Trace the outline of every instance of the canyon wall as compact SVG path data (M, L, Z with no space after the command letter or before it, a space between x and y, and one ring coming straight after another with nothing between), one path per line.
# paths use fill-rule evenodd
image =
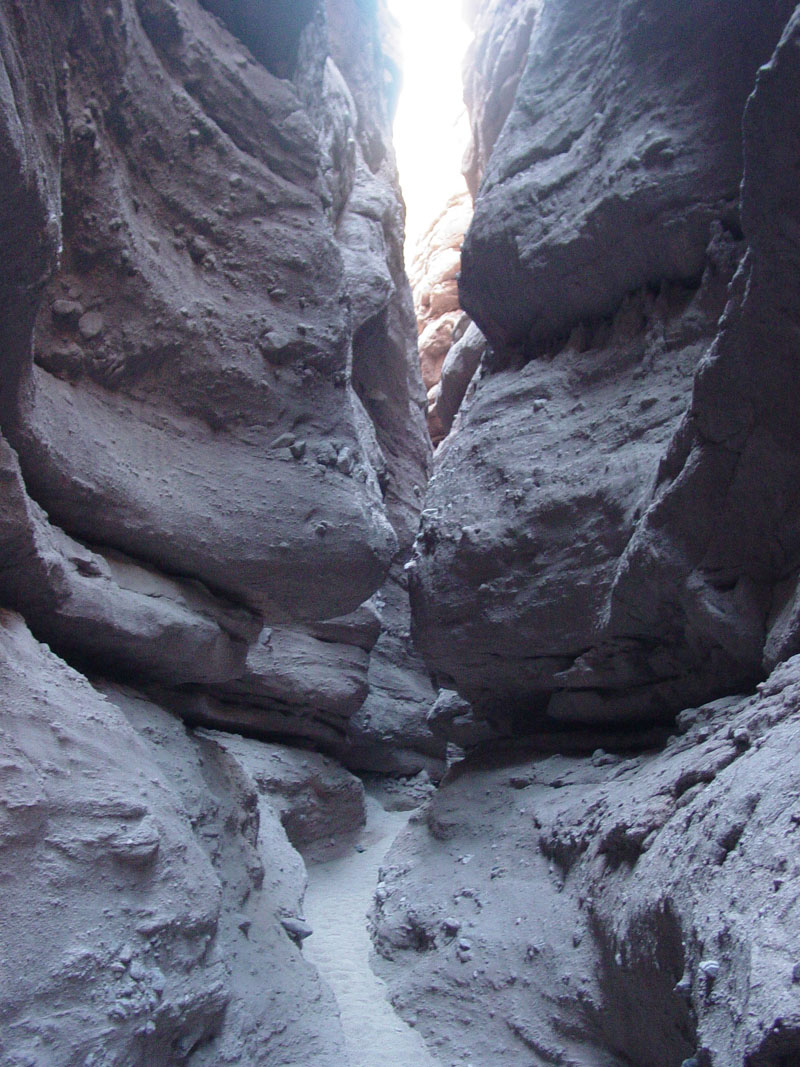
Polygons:
M505 733L585 723L627 726L667 720L681 708L756 681L791 647L797 520L790 487L797 484L792 433L779 413L791 391L793 342L780 287L757 279L791 276L794 255L771 215L783 191L791 118L772 119L762 95L747 107L744 146L741 120L760 65L769 59L793 5L773 4L743 17L726 4L710 3L676 11L656 3L539 4L524 75L488 163L462 253L461 304L488 339L492 351L459 430L442 447L426 503L412 574L415 632L427 661L445 686L456 689Z
M782 1067L800 1061L800 869L795 861L800 728L800 8L784 0L745 9L722 0L470 0L476 39L466 64L473 143L466 163L475 212L461 254L461 311L473 320L441 363L436 412L443 438L433 463L418 356L417 323L404 269L402 205L389 135L400 75L391 21L382 0L5 0L0 4L0 1060L12 1067L349 1067L338 1006L302 952L306 871L297 849L344 838L366 818L364 785L352 772L430 774L442 785L422 806L383 863L369 922L393 1003L442 1063ZM441 269L435 303L453 307L453 258ZM432 794L424 774L411 790L418 799Z
M446 744L425 726L436 692L411 648L404 566L416 532L430 458L411 295L402 264L403 214L390 139L397 73L390 24L381 3L230 3L225 0L37 0L0 6L0 248L0 432L0 612L3 903L0 1059L6 1064L342 1064L344 1055L336 1004L299 951L305 871L292 847L363 823L363 787L351 774L312 751L297 766L258 743L183 728L203 725L313 747L368 770L440 771Z
M632 0L542 3L475 5L479 34L467 86L503 70L472 106L475 213L462 253L461 302L491 345L455 426L438 450L410 573L415 636L443 689L430 718L436 730L470 750L386 857L372 915L373 934L396 1007L415 1024L443 1062L671 1067L785 1067L800 1060L798 868L794 855L800 661L797 656L798 489L796 404L800 344L798 160L800 156L800 12L792 2L753 6ZM523 65L497 58L524 10L531 33ZM497 126L486 102L514 97Z

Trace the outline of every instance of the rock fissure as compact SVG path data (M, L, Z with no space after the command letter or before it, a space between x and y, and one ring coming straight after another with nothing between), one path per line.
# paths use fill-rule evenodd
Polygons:
M385 0L73 0L0 5L0 363L0 1060L12 1067L334 1067L571 1064L575 1067L786 1067L800 1061L800 869L794 861L800 739L798 346L800 11L793 0L737 10L718 0L677 8L660 0L473 0L465 89L473 140L464 164L470 192L443 205L405 276L402 200L390 136L399 83L395 29Z

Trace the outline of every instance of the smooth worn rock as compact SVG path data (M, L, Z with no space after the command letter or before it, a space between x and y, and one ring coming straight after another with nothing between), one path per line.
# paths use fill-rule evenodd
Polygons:
M332 750L346 766L354 770L406 776L425 771L438 780L444 769L446 742L431 731L427 716L437 696L425 666L411 641L408 596L403 573L396 568L379 595L384 629L369 659L368 693L364 702L348 721L345 739Z
M59 653L94 670L175 684L221 682L238 677L243 672L249 646L261 628L258 617L215 598L199 584L172 579L111 550L92 551L49 524L43 511L27 497L15 454L0 437L0 478L5 489L0 505L0 540L6 548L0 569L0 593L5 603L24 613L30 626Z
M346 388L352 332L347 277L326 205L317 132L298 89L253 61L220 23L194 4L128 0L108 15L86 0L71 38L61 181L65 237L60 269L49 285L34 329L35 366L23 377L5 428L19 456L28 490L68 534L108 545L167 571L196 579L278 621L319 618L351 611L379 586L398 547ZM350 450L354 462L347 473L268 449L270 441L301 424L308 454L328 441ZM85 313L79 320L51 315L50 305L78 291ZM61 41L63 12L55 5L43 40ZM311 559L329 580L308 584Z
M274 912L296 908L303 889L303 868L276 819L260 826L252 786L225 767L213 745L191 741L181 723L129 691L109 690L110 701L32 638L19 617L4 610L0 624L0 715L3 755L0 849L3 853L2 982L0 986L0 1055L6 1064L111 1062L165 1066L191 1058L196 1064L235 1062L278 1065L289 1054L322 1067L342 1064L341 1040L332 1000L287 941ZM330 1020L316 1035L308 1024L310 1014Z
M232 735L209 731L202 734L211 738L224 751L229 753L244 767L257 786L259 792L276 811L292 845L298 849L320 840L352 833L362 828L366 820L364 790L361 781L334 761L316 752L257 742Z
M470 117L471 138L462 169L471 195L475 199L494 145L514 103L518 85L527 61L531 35L541 6L540 0L466 0L464 11L473 28L475 36L464 60L464 96Z
M482 376L459 418L458 428L440 447L409 575L415 640L442 688L456 688L482 718L490 717L502 733L535 730L545 717L585 721L640 720L666 710L671 698L688 703L695 693L655 692L649 707L639 689L628 702L625 687L657 680L660 665L650 646L641 649L623 636L604 647L608 626L604 613L623 551L645 509L662 456L690 400L693 373L711 339L736 258L736 245L728 235L710 248L705 283L696 291L666 285L657 296L646 292L630 300L611 323L576 332L550 360L532 360L522 368ZM595 710L584 707L593 687L614 690L613 698ZM661 654L664 674L674 674L677 654L669 645Z
M271 708L307 720L316 716L343 729L347 721L363 703L368 693L367 675L370 654L357 646L323 641L304 632L277 628L266 628L249 650L244 671L240 677L216 690L217 696L228 703L245 703L255 708L262 706L267 710Z
M432 412L438 420L445 435L449 432L481 362L487 351L487 342L476 325L470 322L464 333L450 348L442 365L439 389Z
M800 266L800 195L787 170L800 142L800 121L784 103L800 86L796 57L800 46L800 15L794 14L772 59L760 72L744 116L745 141L742 217L748 251L733 284L718 336L699 369L690 408L665 457L655 498L620 563L611 599L611 627L645 641L668 628L679 642L700 655L729 660L728 674L758 676L798 650L799 633L796 607L800 519L796 490L800 477L797 455L797 428L792 399L797 387L797 327L800 305L792 280Z
M144 740L151 755L181 803L183 822L191 828L218 881L219 919L216 927L205 935L209 953L217 959L227 999L224 1021L207 1042L193 1049L192 1060L205 1067L224 1062L270 1066L304 1061L319 1067L339 1067L343 1061L342 1037L335 1002L312 968L306 964L294 943L286 936L287 917L301 915L307 875L302 861L290 844L278 816L250 770L260 764L261 746L257 741L218 738L208 735L188 736L181 722L133 691L104 686L104 691ZM155 1040L139 1060L131 1058L130 1063L172 1063L173 1059L159 1059L160 1046Z
M432 733L466 750L491 740L494 734L489 724L476 719L469 703L452 690L440 690L436 700L428 715L427 721Z

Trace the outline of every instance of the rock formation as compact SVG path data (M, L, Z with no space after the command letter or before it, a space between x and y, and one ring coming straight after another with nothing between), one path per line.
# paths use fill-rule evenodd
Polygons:
M457 227L446 214L425 271L424 377L434 392L438 447L433 478L414 307L402 257L403 212L389 134L400 72L383 0L8 0L0 5L0 908L0 1061L10 1067L357 1067L359 1028L342 1031L336 999L306 958L305 861L337 847L337 908L359 910L372 887L348 885L347 856L374 873L378 838L421 804L381 866L369 923L393 1004L438 1063L624 1067L786 1067L800 1062L800 872L793 858L800 750L800 537L797 397L800 300L800 9L790 0L738 6L719 0L470 0L476 38L465 73L474 140L466 171L476 208L464 244L456 307ZM348 939L325 912L324 891L314 902L331 946ZM395 811L376 836L367 819L379 796ZM446 319L441 352L426 345Z
M679 7L650 0L589 4L545 2L526 6L533 15L528 57L501 132L473 105L478 174L485 171L462 256L461 301L492 346L456 426L439 450L410 573L415 634L444 690L430 715L433 728L474 752L455 766L385 861L371 917L394 1003L446 1062L775 1067L799 1060L797 872L793 857L798 681L796 587L798 537L795 397L800 310L797 298L800 126L795 100L800 76L800 12L791 2L740 12L718 3ZM508 25L500 5L484 5L475 56L495 56Z
M0 1059L9 1064L342 1064L344 1055L334 1001L300 954L304 870L292 846L358 827L364 819L363 787L330 758L184 728L179 720L313 745L361 767L440 771L446 744L425 726L435 693L420 661L393 650L410 628L403 568L416 532L430 458L411 296L402 263L403 216L390 141L394 61L381 4L233 4L223 0L84 0L68 5L38 0L0 10L0 116L2 351L0 386L0 577L3 761L3 977L0 999ZM352 738L349 725L369 697L383 694L390 676L395 722L363 714Z
M343 45L340 70L330 53L343 38L318 4L278 5L266 23L258 5L207 4L221 22L194 3L144 0L137 4L81 5L66 18L39 4L7 17L8 83L4 164L8 169L7 332L3 399L4 467L10 491L3 505L9 548L0 578L6 603L24 613L35 632L74 663L176 685L221 684L226 697L250 695L262 621L272 627L273 665L284 674L316 648L315 672L340 669L333 646L307 630L315 621L352 612L404 563L414 537L428 463L410 298L402 267L402 212L387 132L392 104L381 69L380 27L375 13L359 16L367 58ZM353 690L348 667L331 686L350 693L337 708L336 745L344 745L347 722L366 697L367 653L357 625L341 644L358 650L362 682ZM308 736L297 720L332 708L298 691L287 702L301 711L278 729L267 705L262 731ZM24 71L42 71L35 96ZM27 223L32 239L12 240ZM250 727L260 729L245 698Z
M457 280L461 259L461 244L472 215L471 200L465 192L453 195L420 239L409 271L419 334L419 354L422 377L428 398L428 428L435 445L447 434L436 412L444 361L450 349L463 335L469 320L460 309Z
M541 722L641 724L762 678L766 639L789 648L794 543L780 525L795 523L787 493L794 462L764 440L755 412L789 394L785 339L756 333L770 315L749 279L754 270L791 278L794 254L769 220L784 163L793 117L780 119L780 136L773 147L766 74L747 108L743 147L741 117L760 64L769 59L792 5L775 5L745 21L722 4L703 5L678 13L660 3L542 4L517 96L490 158L463 251L461 301L492 345L492 358L456 433L446 441L428 494L412 577L416 635L431 668L506 733L538 728ZM743 148L746 160L740 213L738 200ZM754 363L753 349L771 352ZM764 492L778 494L764 507Z
M444 1063L467 1062L527 1067L532 1063L653 1067L791 1064L800 1051L798 873L795 859L800 662L795 658L780 666L754 698L729 698L681 714L676 733L660 752L626 757L598 750L590 757L525 754L518 745L489 759L467 761L448 777L424 814L398 841L384 862L372 918L394 1004L418 1027Z

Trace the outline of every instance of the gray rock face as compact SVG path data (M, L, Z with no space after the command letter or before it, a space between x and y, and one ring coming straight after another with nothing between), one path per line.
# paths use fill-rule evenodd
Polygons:
M414 775L423 770L438 780L444 769L446 742L431 731L427 716L437 696L427 670L411 639L409 602L405 574L396 567L379 595L382 619L382 632L369 660L368 693L363 704L349 721L345 743L333 750L347 766L358 771L371 771L386 774Z
M7 234L26 226L31 236L8 246L2 412L0 425L14 448L5 465L15 488L3 514L11 544L1 578L5 601L24 613L36 632L75 664L166 686L216 684L228 705L242 700L241 714L218 718L262 732L314 739L313 716L333 717L322 732L327 743L342 741L347 721L366 698L369 643L344 637L340 653L313 625L354 611L411 550L430 460L410 294L402 263L402 210L389 138L393 92L385 80L382 9L339 10L342 5L247 5L141 0L106 9L87 0L74 17L41 0L4 19L3 166L8 169ZM282 649L259 667L258 616L266 618ZM258 719L255 697L280 706ZM35 72L41 89L34 92L24 71Z
M794 281L800 264L800 243L797 239L800 197L786 174L800 142L800 123L783 103L800 85L796 59L800 42L800 15L795 13L771 62L761 70L745 114L745 167L742 188L742 216L749 249L735 280L717 338L698 370L689 414L670 446L653 503L623 556L612 592L610 617L612 629L641 637L670 628L687 647L729 657L741 670L766 671L798 649L798 626L795 604L800 545L800 524L796 488L800 480L797 453L797 430L792 399L797 387L797 328L800 312Z
M666 286L657 297L645 292L627 302L613 323L577 333L552 359L530 361L522 369L483 376L461 414L458 427L442 445L428 495L410 578L416 640L443 687L457 688L478 711L493 718L504 731L531 728L543 714L554 692L564 689L572 666L605 636L604 612L622 553L646 507L654 473L690 400L693 372L713 337L713 322L721 309L736 250L726 239L698 292ZM635 649L622 639L609 654L606 683L620 690L633 678ZM624 719L643 714L639 693L630 706L621 699L605 716Z
M4 611L0 623L0 714L3 755L0 848L3 854L2 993L0 997L0 1056L5 1064L97 1062L158 1065L234 1062L273 1065L301 1060L324 1067L342 1064L343 1051L334 1005L279 924L281 913L298 913L305 874L274 813L259 816L254 783L211 741L194 742L176 720L130 691L109 690L109 700L32 638L19 616ZM328 1019L316 1034L318 1017Z
M452 690L440 690L436 700L428 715L428 725L434 734L445 739L466 750L490 741L493 737L493 732L489 724L476 719L470 704Z
M72 660L119 674L170 684L223 682L243 674L248 650L260 629L259 620L248 612L214 598L197 583L171 579L112 550L92 551L49 524L43 511L27 497L16 457L7 443L0 439L0 475L5 492L0 503L0 538L6 550L0 568L0 589L5 603L25 612L29 623L52 647Z
M797 476L781 398L793 395L789 336L798 311L782 280L796 271L796 249L775 217L791 218L796 206L786 186L784 146L796 138L794 115L774 112L780 92L792 93L791 31L759 82L747 110L742 214L746 244L741 243L732 217L711 223L709 188L720 205L723 178L735 192L740 170L741 124L731 111L746 98L744 69L728 64L711 96L697 89L694 43L673 73L674 104L663 113L673 122L697 92L696 119L682 123L682 147L640 182L628 156L602 154L632 144L652 98L640 83L636 119L626 111L630 79L606 103L616 117L601 136L603 174L579 163L601 132L595 116L577 138L555 151L544 136L558 113L531 111L534 87L561 68L544 66L547 55L566 62L563 91L583 100L570 78L586 77L587 94L605 84L594 68L594 48L584 69L576 63L577 35L563 52L550 52L569 23L570 5L542 7L518 101L497 145L466 244L476 251L491 227L507 226L519 245L535 241L555 280L564 256L586 246L595 260L570 260L587 285L536 294L570 332L533 358L515 349L510 333L488 329L495 355L444 447L426 503L412 578L415 632L430 667L507 734L538 727L543 721L639 724L673 714L682 707L749 684L761 675L767 630L774 627L765 662L775 664L779 648L791 649L795 516L787 502ZM616 56L630 56L674 9L642 4L637 28L594 30ZM669 244L702 216L705 251L685 278L702 271L700 283L672 283ZM661 283L626 294L645 274L616 285L614 262L635 265L636 256L621 253L629 236L660 257ZM605 223L572 245L543 223L552 203L579 233L584 201L609 208ZM515 273L493 270L479 253L462 275L468 300L469 272L481 262L483 294L503 290L514 307ZM769 9L737 55L754 77L758 50L773 31L777 10ZM518 193L548 173L553 194L540 194L537 219L518 206ZM651 195L666 196L671 188L676 197L648 215L659 229L653 242L635 214ZM615 287L615 313L604 320L590 317L606 309L592 305L594 285ZM728 49L735 31L728 12L716 9L715 48ZM510 165L526 121L533 148L524 169ZM730 111L730 123L706 142L699 131ZM657 50L645 78L661 77L669 64ZM764 304L750 278L756 261L764 278ZM766 530L777 525L785 551L778 552ZM706 61L711 64L710 23L704 25ZM727 288L746 246L747 254L729 293ZM503 246L498 231L484 248ZM651 186L663 167L672 177ZM698 167L682 172L683 154ZM622 5L627 20L637 5Z
M323 641L302 632L266 628L249 650L244 671L240 677L218 691L221 698L230 703L242 703L293 712L300 718L311 718L318 714L323 722L338 723L342 733L348 720L363 703L368 691L367 678L369 653L357 646Z
M475 199L494 145L513 106L520 78L525 68L533 29L541 6L541 0L466 0L464 10L473 27L475 36L464 62L464 96L471 119L471 142L464 161L464 173L470 193Z
M563 4L543 5L517 101L491 159L470 242L483 266L465 284L501 317L481 321L495 347L438 458L411 573L415 627L428 664L462 695L444 694L431 713L432 726L454 740L485 715L504 737L451 767L440 789L386 857L371 919L391 999L446 1062L761 1067L800 1062L795 865L792 860L800 662L798 648L796 419L789 414L798 391L798 120L792 101L800 88L800 8L791 16L769 64L738 82L737 65L760 36L718 58L732 12L714 4L689 8L642 3L596 6ZM676 194L644 221L635 214L651 196L622 144L655 99L641 80L639 118L624 109L632 78L603 95L604 72L674 18L701 17L704 26L667 59L664 34L641 69L644 79L670 77L648 129L680 119L684 91L697 97L675 157L639 160L660 173L658 193ZM726 182L723 138L735 138L744 111L740 231L724 214L703 231L702 281L669 279L676 233L691 256L691 228ZM617 116L593 160L592 125L564 108L564 141L556 139L558 114L526 93L546 72L546 44L552 100L586 101ZM659 230L647 244L665 272L656 286L622 283L614 264L640 269L630 245L647 236L650 222ZM511 240L522 256L539 247L542 287L521 300ZM503 153L527 122L553 133L553 142L530 138L516 174ZM687 153L719 165L684 176L683 191L664 177ZM613 33L596 32L582 66L576 48L594 13L615 19ZM594 182L596 230L585 230L580 195L566 207L570 192ZM691 84L709 62L728 86L715 104L715 82ZM770 33L790 9L749 11ZM604 289L617 302L599 319L589 306ZM658 738L652 724L680 710L670 738ZM717 696L747 687L771 669L754 696ZM714 114L720 121L711 140L693 139ZM531 313L519 337L513 316Z
M34 331L35 364L19 388L16 411L7 426L31 493L63 528L204 583L269 615L273 621L340 614L353 609L378 586L397 547L347 394L350 341L345 270L326 210L316 131L292 83L272 77L218 23L193 5L144 0L123 5L112 20L87 3L71 40L62 183L64 242L60 270L48 288ZM308 589L307 572L312 558L331 578ZM352 457L350 464L326 463L331 447Z
M339 1067L346 1061L335 1003L302 956L304 868L281 823L299 843L351 829L363 822L363 791L358 781L325 756L261 750L255 741L190 734L167 706L190 718L345 747L348 722L367 696L370 655L381 621L364 603L405 560L415 535L429 459L410 293L402 268L402 213L388 138L393 90L384 80L379 11L371 5L323 4L199 4L192 0L84 0L68 5L34 0L0 11L0 431L0 794L0 849L3 853L0 1007L0 1060L16 1067L217 1065ZM41 646L10 607L72 667ZM136 682L137 691L118 688L100 677ZM92 673L97 690L72 668Z
M735 225L741 168L741 116L759 65L769 57L794 6L790 1L738 10L719 0L678 7L658 0L597 0L591 3L544 0L537 13L526 66L510 112L488 162L462 259L461 302L494 346L537 351L543 343L586 319L613 314L626 294L666 280L687 282L702 275L711 221L722 219Z
M290 748L286 746L258 743L228 734L205 732L200 736L207 736L246 770L269 805L276 811L292 845L298 849L322 840L354 833L364 826L366 819L364 788L360 780L332 760L315 752Z
M677 733L659 753L624 758L600 751L582 760L515 752L500 760L470 761L454 767L422 817L399 838L386 859L372 914L381 973L388 983L392 1000L443 1060L526 1067L533 1062L673 1067L696 1056L699 1063L734 1065L793 1063L800 1055L800 1015L797 1003L797 871L791 856L796 812L800 660L796 657L778 668L754 698L730 698L681 714Z

